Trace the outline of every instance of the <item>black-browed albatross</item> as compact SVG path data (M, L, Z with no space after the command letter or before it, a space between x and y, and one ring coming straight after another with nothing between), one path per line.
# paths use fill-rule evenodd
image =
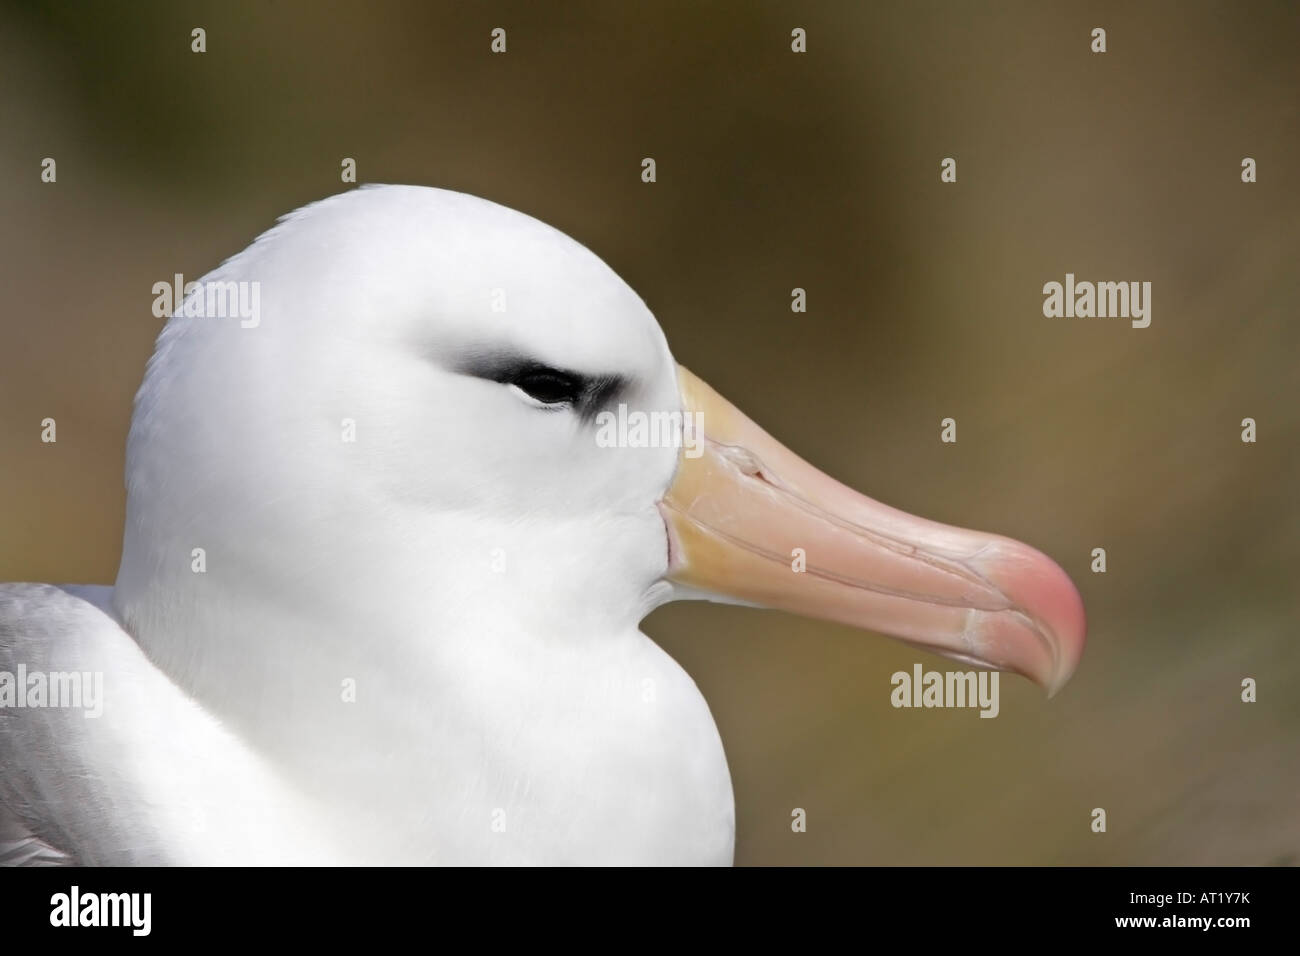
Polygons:
M893 635L962 661L1020 672L1054 692L1074 671L1085 639L1082 603L1067 575L1046 556L1016 541L921 520L857 494L799 459L673 359L656 320L639 297L587 248L530 217L464 193L389 185L347 192L295 211L190 291L258 289L256 323L178 307L163 329L137 398L126 451L127 520L120 566L113 588L0 584L0 673L102 675L102 715L52 706L0 710L0 852L12 862L167 863L730 864L735 810L726 757L707 704L688 675L637 627L650 610L670 600L697 597L775 607ZM679 441L647 441L653 430L596 440L613 415L673 423Z

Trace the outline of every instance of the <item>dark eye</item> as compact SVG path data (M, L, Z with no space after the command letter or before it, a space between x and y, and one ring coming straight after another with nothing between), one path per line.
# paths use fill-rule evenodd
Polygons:
M538 402L548 405L573 405L583 396L584 383L576 378L561 371L549 368L531 368L522 371L508 381Z

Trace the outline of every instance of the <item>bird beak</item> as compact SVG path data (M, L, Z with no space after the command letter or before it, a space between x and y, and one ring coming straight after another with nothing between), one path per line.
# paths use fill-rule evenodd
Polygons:
M1021 673L1053 693L1069 679L1081 656L1086 631L1082 600L1065 571L1039 551L1009 538L946 526L893 509L840 484L781 445L703 381L678 366L687 434L676 477L660 504L669 533L669 578L684 595L779 609L883 633L970 664ZM697 422L703 434L689 434Z

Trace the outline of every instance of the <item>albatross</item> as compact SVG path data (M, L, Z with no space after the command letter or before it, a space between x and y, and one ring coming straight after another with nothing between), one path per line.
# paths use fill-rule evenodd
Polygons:
M704 599L775 608L893 636L965 663L1022 674L1054 693L1070 676L1081 656L1085 627L1080 595L1058 564L1025 543L916 518L857 493L804 462L673 358L658 323L641 298L589 249L536 219L477 197L433 188L378 185L327 198L290 214L191 289L257 287L256 323L177 306L161 332L136 399L127 445L125 537L114 586L0 585L0 856L12 863L141 864L731 864L734 844L734 797L724 749L707 703L688 674L638 627L648 612L673 599ZM93 708L69 706L69 675L102 689ZM610 441L609 416L672 422L672 430L624 428Z

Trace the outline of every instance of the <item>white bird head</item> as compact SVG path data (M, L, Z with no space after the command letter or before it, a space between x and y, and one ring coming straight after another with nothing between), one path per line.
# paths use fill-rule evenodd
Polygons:
M1054 691L1069 676L1082 652L1082 604L1067 576L1045 556L1018 542L916 519L857 494L797 458L673 360L658 324L641 299L589 250L543 223L490 202L443 190L391 186L348 192L295 212L203 280L187 302L218 289L255 289L256 317L175 314L168 322L139 395L128 448L128 527L114 605L150 653L202 690L208 673L251 680L277 655L262 638L269 622L243 628L233 597L287 619L308 603L336 624L380 632L434 617L442 632L464 634L527 624L573 637L634 626L653 607L675 597L703 597L777 607L888 633L963 660L1019 671ZM196 607L225 628L221 638L194 645ZM405 660L428 652L423 631L402 648L364 650ZM667 421L678 441L661 441ZM298 643L319 639L305 628Z

